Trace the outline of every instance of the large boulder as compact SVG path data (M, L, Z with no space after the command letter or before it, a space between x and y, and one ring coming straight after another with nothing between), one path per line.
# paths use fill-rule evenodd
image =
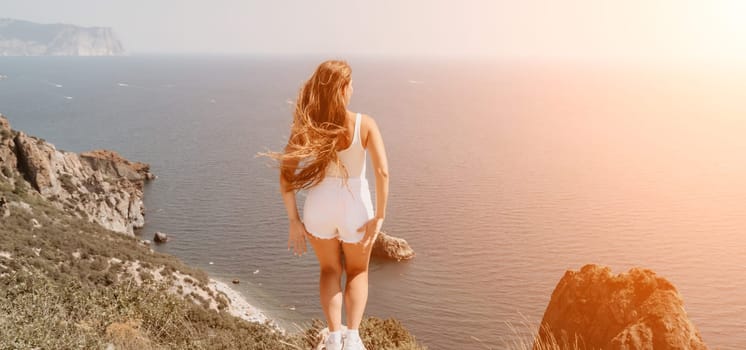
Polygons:
M557 285L545 312L537 338L533 346L534 350L545 349L540 345L556 342L560 349L576 349L571 345L575 343L581 344L580 349L626 350L647 349L653 350L682 349L703 350L707 348L698 331L688 318L680 295L672 284L649 269L633 268L627 273L613 275L609 268L590 264L582 267L580 271L567 271Z
M406 240L399 238L393 237L381 231L377 236L372 249L371 255L378 258L391 259L399 261L412 259L415 255L415 253Z

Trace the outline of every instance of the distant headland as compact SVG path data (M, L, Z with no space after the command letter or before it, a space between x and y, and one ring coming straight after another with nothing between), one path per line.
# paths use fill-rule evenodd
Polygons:
M28 21L4 18L0 18L0 56L115 56L125 54L124 47L111 28L105 27L82 27L70 24L41 24Z

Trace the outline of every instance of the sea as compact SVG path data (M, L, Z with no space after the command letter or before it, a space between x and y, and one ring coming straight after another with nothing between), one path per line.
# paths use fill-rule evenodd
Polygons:
M1 57L0 112L8 117L13 128L45 139L60 149L77 152L104 148L118 151L127 159L149 163L158 178L145 186L146 226L136 234L146 240L159 230L173 237L169 243L154 246L224 281L241 280L234 288L289 331L296 331L323 317L318 295L318 264L309 244L309 253L299 258L287 250L288 221L279 190L278 171L270 160L256 153L282 149L288 137L294 103L300 88L321 61L333 58L345 58L352 68L354 92L348 109L373 116L382 132L390 167L390 193L384 231L408 241L417 254L413 261L372 261L366 316L397 319L430 349L500 349L517 342L530 342L531 329L540 322L553 290L564 273L592 263L610 267L615 274L637 267L648 268L672 282L682 296L686 312L711 349L736 350L746 346L746 66L710 63L623 63L538 60L356 56L264 56L134 55L121 57ZM375 183L370 164L368 178Z

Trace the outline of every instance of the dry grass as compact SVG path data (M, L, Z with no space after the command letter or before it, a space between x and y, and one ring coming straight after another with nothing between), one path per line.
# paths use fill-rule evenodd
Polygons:
M296 337L283 336L266 325L246 322L226 314L214 312L165 292L161 285L154 288L142 288L133 283L119 283L103 288L92 287L74 280L64 286L54 283L40 273L30 270L13 273L0 278L0 333L8 336L0 338L0 349L42 348L47 349L80 348L103 348L109 343L121 346L142 349L212 349L237 347L244 349L294 349L281 343L294 344L303 343Z
M528 320L524 315L520 314L522 320L517 324L509 322L504 322L511 332L511 335L506 339L502 339L503 344L499 347L493 347L486 344L478 338L472 336L472 339L481 345L480 349L491 350L591 350L583 346L582 340L576 337L573 343L563 342L555 338L553 334L544 326L544 334L548 334L548 338L538 339L539 329L539 325Z

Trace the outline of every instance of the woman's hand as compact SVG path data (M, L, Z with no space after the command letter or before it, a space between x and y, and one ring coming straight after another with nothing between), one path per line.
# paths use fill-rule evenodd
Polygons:
M292 245L294 255L300 256L307 252L306 238L307 232L304 224L300 220L296 219L291 219L289 225L288 250L290 250Z
M378 232L380 232L384 219L376 216L371 219L362 226L356 230L359 232L366 232L363 238L360 242L365 249L374 242Z

